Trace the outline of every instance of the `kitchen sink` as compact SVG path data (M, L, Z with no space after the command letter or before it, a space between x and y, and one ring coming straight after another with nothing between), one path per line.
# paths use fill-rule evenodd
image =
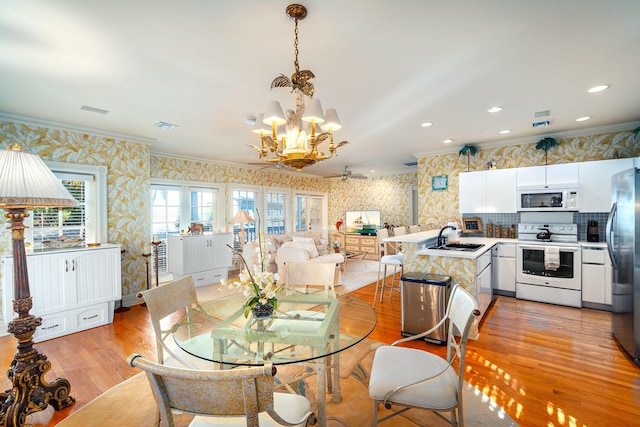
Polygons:
M439 246L435 246L429 247L429 249L448 250L473 252L478 250L486 245L483 244L459 243L452 243Z

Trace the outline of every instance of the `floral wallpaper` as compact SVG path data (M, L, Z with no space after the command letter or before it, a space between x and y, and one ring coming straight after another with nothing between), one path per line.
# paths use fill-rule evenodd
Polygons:
M458 209L458 173L467 171L467 156L459 156L457 152L419 158L418 167L419 223L430 228L438 228L442 222L461 219ZM558 139L559 145L548 150L548 164L555 164L635 157L640 156L640 140L635 140L631 130L619 132ZM487 169L487 163L493 160L499 169L545 165L544 151L534 149L539 138L535 138L531 143L489 148L479 148L477 154L470 157L469 171L477 171ZM448 190L432 191L431 176L448 175Z
M344 219L345 210L381 210L381 221L396 225L410 225L410 199L411 189L416 183L416 173L415 170L409 172L390 175L370 177L366 180L350 179L343 181L336 179L329 180L329 218L330 230L335 231L335 223L340 219Z
M97 136L56 128L25 124L2 120L0 124L0 143L20 143L25 151L31 151L46 160L107 166L108 170L107 187L108 211L108 242L119 244L124 251L122 265L123 295L133 289L137 290L142 289L141 284L146 282L145 267L141 255L144 244L148 239L150 223L149 144ZM11 234L5 229L8 224L6 219L2 218L3 224L0 231L0 253L11 247Z

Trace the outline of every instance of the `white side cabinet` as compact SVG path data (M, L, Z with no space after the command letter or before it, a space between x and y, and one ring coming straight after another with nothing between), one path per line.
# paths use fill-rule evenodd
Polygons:
M516 242L500 242L498 245L498 253L496 263L498 264L493 266L495 270L493 288L496 294L515 297L516 286L515 288L516 279L515 275L516 265Z
M192 275L196 286L201 286L219 282L222 278L227 279L228 268L232 265L232 250L225 245L232 245L233 233L217 233L213 234L191 235L168 235L168 269L170 273L177 275Z
M612 299L611 282L612 284L611 272L611 262L605 244L595 245L582 244L582 306L586 307L611 310Z
M121 260L120 249L118 245L105 244L97 248L72 248L61 250L48 250L27 254L27 263L30 291L33 301L32 314L43 318L43 322L34 335L34 342L58 337L83 330L111 323L113 319L115 301L121 300ZM13 257L3 257L3 316L6 323L14 317L13 308Z

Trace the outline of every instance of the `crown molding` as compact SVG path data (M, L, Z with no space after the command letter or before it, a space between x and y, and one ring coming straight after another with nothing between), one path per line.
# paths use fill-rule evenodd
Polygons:
M152 145L156 140L152 138L107 131L100 129L75 126L58 122L41 119L25 116L0 111L0 120L7 120L27 125L33 125L43 127L52 128L64 131L70 131L87 134L98 137L105 138L111 138L120 141L124 141Z
M497 140L479 143L477 144L479 149L486 148L492 148L515 145L535 143L541 139L547 137L553 137L557 139L562 138L569 138L618 132L632 130L640 126L640 121L629 122L575 130L556 132L549 132L539 135L515 138L506 140ZM462 146L454 146L441 150L434 150L427 152L411 153L418 159L435 155L444 154L457 153Z

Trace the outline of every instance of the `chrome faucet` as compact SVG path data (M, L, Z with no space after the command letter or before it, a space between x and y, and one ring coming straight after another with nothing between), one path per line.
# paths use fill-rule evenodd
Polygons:
M448 225L441 228L437 237L437 246L438 248L444 245L444 238L442 235L444 231L445 230L449 228L453 230L456 230L456 227Z

